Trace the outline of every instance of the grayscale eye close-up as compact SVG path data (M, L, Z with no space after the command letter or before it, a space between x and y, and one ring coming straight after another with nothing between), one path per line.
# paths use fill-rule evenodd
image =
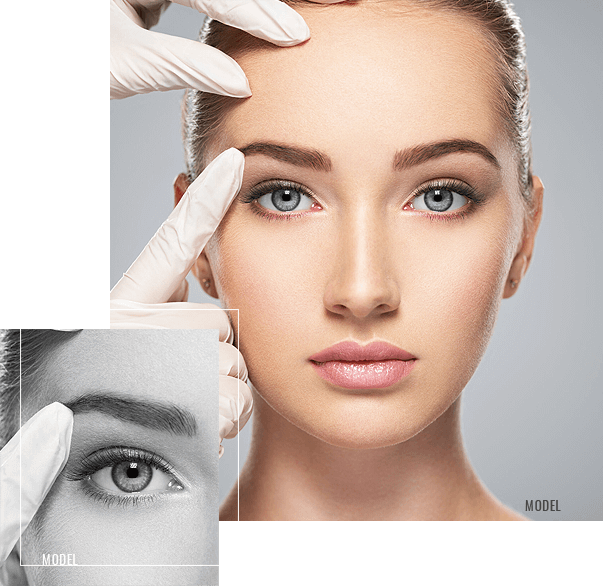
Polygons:
M32 586L86 584L97 586L161 583L176 586L218 583L218 482L219 342L217 329L108 329L104 330L2 330L0 362L5 374L0 403L10 453L11 442L19 442L20 461L3 463L3 499L14 484L5 484L13 474L28 481L21 487L22 508L11 511L23 533L10 536L5 546L11 569L18 560L20 583Z

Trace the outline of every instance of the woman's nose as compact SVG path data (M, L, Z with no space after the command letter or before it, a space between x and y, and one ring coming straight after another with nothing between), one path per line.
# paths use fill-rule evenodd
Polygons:
M373 317L397 310L400 304L400 290L390 262L394 253L389 245L382 226L377 222L371 222L366 218L358 217L353 222L349 222L340 233L339 241L336 247L330 276L325 289L324 304L328 311L348 317L361 318Z

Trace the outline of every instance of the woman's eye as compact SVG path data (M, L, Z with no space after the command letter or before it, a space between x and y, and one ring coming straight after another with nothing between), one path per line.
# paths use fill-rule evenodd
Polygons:
M156 492L168 490L178 490L182 488L173 477L145 462L134 460L120 462L112 466L108 466L90 475L90 480L106 491L131 493L140 492Z
M450 190L442 188L433 188L416 197L412 201L412 209L425 210L435 212L442 212L455 210L461 208L466 205L469 200L468 198L460 194Z
M313 203L313 199L298 190L291 188L280 188L265 194L258 198L258 203L267 209L280 212L300 211L310 209Z

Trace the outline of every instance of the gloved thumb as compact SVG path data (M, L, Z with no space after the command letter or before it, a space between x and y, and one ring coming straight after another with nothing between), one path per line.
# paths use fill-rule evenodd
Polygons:
M110 98L117 99L157 91L164 91L191 87L203 91L233 97L249 97L251 93L246 76L234 59L211 46L191 40L146 30L134 23L116 4L112 3L111 8Z
M0 565L4 562L14 546L36 513L68 459L73 427L73 413L62 404L55 402L45 407L30 419L0 452Z

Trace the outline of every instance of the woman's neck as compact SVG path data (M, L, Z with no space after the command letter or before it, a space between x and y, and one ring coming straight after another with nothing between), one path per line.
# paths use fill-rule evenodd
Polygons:
M284 419L256 394L254 410L254 426L250 452L239 479L239 520L445 520L514 518L515 514L501 505L480 482L465 454L460 429L460 400L456 401L445 413L423 431L404 443L385 448L361 450L335 447L307 434ZM221 520L237 519L236 485L221 509Z

